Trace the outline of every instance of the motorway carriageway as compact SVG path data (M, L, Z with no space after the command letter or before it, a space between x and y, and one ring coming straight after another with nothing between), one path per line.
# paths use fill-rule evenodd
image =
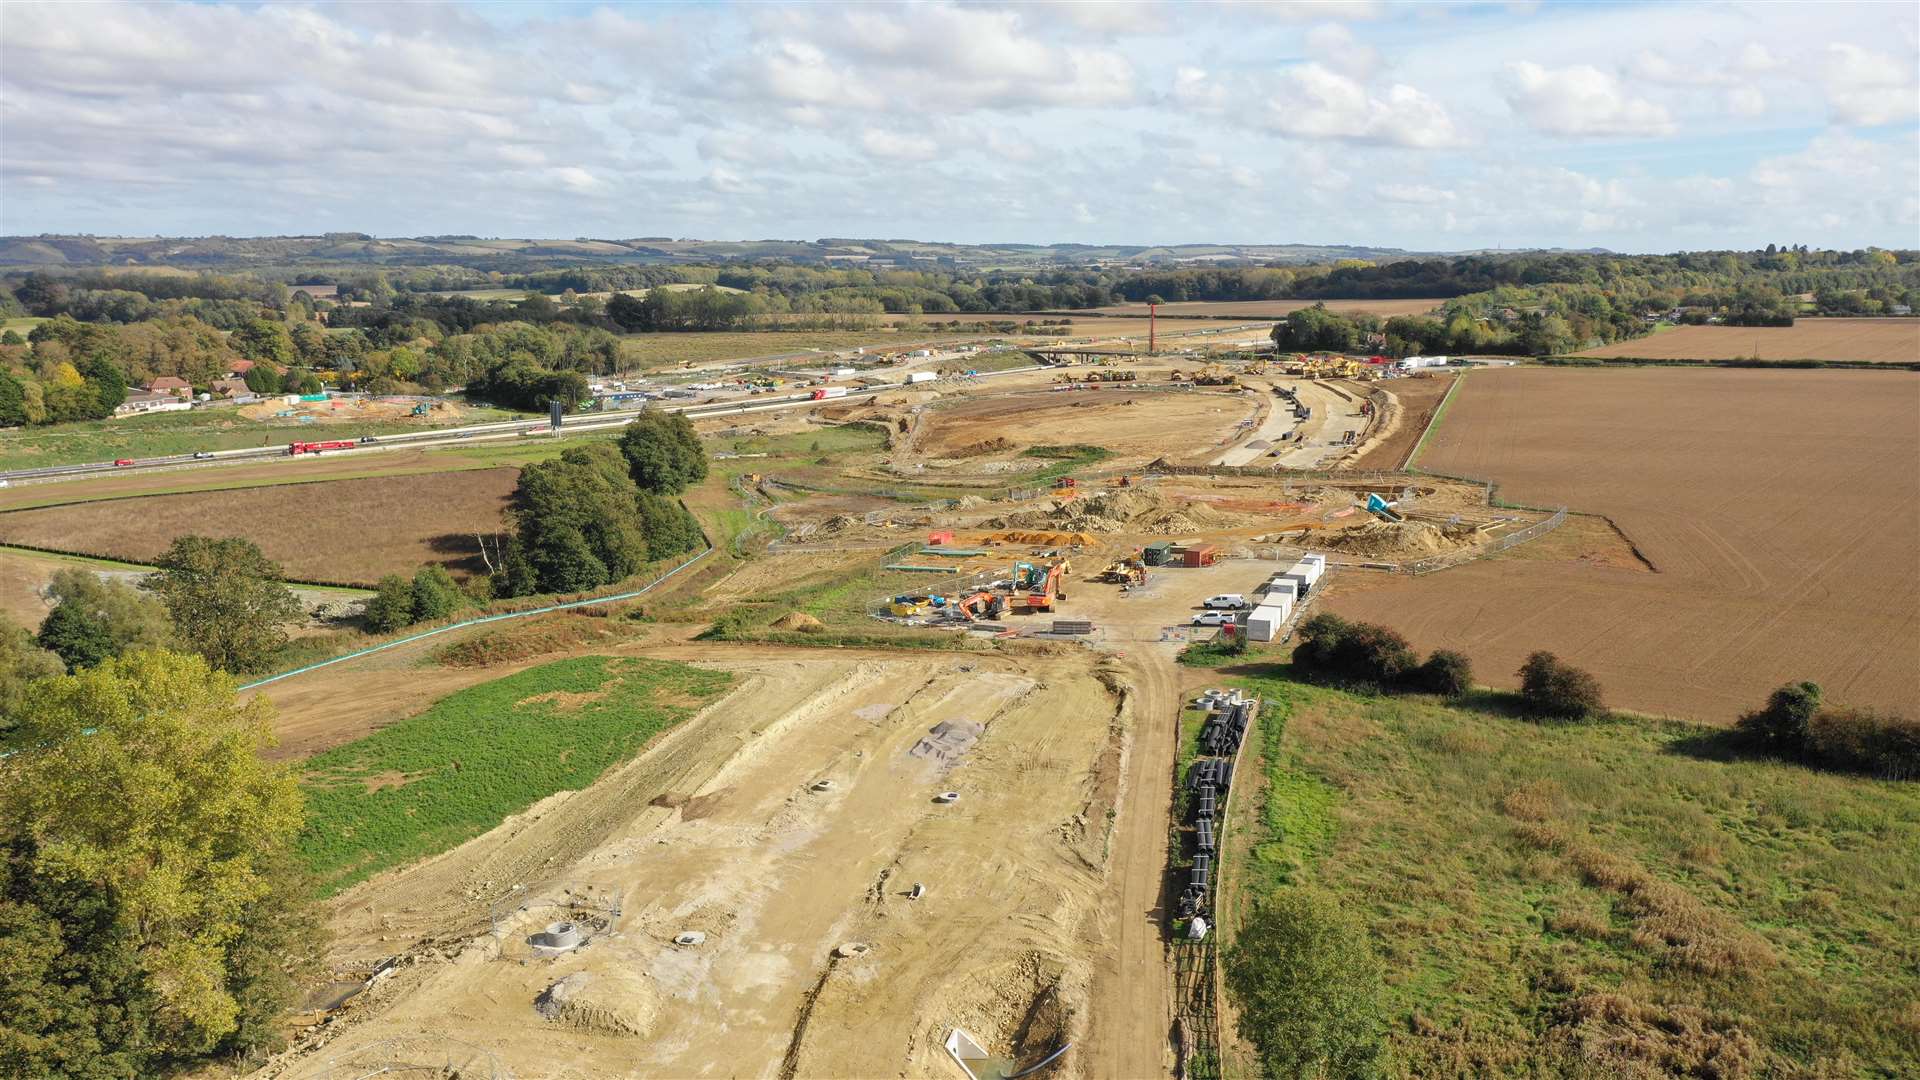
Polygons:
M564 422L561 435L622 428L648 411L679 412L692 419L809 407L908 388L907 383L885 383L867 387L849 387L843 396L815 400L810 393L784 396L772 401L725 403L673 407L655 406L608 416L587 415ZM289 457L288 446L282 445L203 452L204 456L185 454L136 459L129 466L103 462L0 472L0 483L61 480L108 473L125 473L147 469L172 468ZM547 420L511 421L377 437L352 448L315 452L314 456L349 454L517 437L547 430ZM976 380L1015 374L1042 369L1038 365L973 375Z

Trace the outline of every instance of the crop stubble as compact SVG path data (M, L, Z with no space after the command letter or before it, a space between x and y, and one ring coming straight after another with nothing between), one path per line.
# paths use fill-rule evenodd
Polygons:
M1723 360L1755 358L1770 361L1813 360L1900 363L1920 363L1920 319L1906 318L1803 318L1790 327L1684 326L1645 337L1621 341L1580 354L1593 357L1663 360Z
M1615 705L1727 722L1785 680L1814 679L1837 701L1912 710L1920 707L1920 583L1913 570L1920 537L1920 383L1906 373L1515 369L1474 374L1417 463L1423 468L1497 480L1503 499L1604 514L1617 524L1659 572L1577 559L1530 558L1525 551L1419 578L1332 591L1333 610L1398 627L1421 646L1462 648L1475 659L1481 678L1506 686L1526 653L1544 647L1595 672Z

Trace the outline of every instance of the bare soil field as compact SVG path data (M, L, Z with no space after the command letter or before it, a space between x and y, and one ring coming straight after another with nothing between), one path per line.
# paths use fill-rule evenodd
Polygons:
M1105 889L1110 810L1119 798L1126 708L1089 669L1088 659L857 655L705 648L705 658L742 676L741 688L584 792L561 793L453 852L352 888L332 902L336 946L327 961L339 976L362 975L397 953L403 963L262 1076L328 1076L333 1062L390 1038L428 1031L482 1047L515 1076L934 1075L949 1067L941 1044L952 1026L964 1026L996 1053L1029 1064L1061 1040L1088 1045L1098 963L1110 950L1112 908ZM567 913L567 896L615 897L620 914L588 947L550 960L529 956L526 936ZM1153 1046L1166 1023L1163 1012L1103 1030ZM1053 1075L1094 1075L1076 1050ZM685 930L706 935L698 946L672 943ZM946 789L961 793L951 805L933 799Z
M1659 360L1725 360L1754 358L1773 361L1809 360L1920 363L1920 318L1803 318L1789 327L1680 326L1641 338L1618 342L1579 355L1600 358L1633 358Z
M1294 311L1322 303L1331 311L1372 314L1384 318L1399 315L1422 315L1445 303L1446 298L1415 298L1411 299L1356 299L1322 300L1300 299L1254 301L1182 302L1159 305L1159 313L1163 327L1170 317L1220 316L1279 319ZM1146 304L1119 305L1090 309L1095 314L1147 317L1149 311Z
M1042 392L969 398L956 405L930 410L926 416L927 430L917 441L916 450L927 459L978 456L981 448L1002 440L1005 450L1044 445L1090 444L1104 447L1116 455L1106 463L1119 468L1131 462L1143 463L1162 456L1196 453L1229 440L1240 421L1255 415L1255 401L1250 396L1199 391L1173 392L1084 391Z
M445 565L459 574L474 572L475 531L496 532L504 528L502 513L517 481L517 469L497 468L428 476L396 476L123 499L0 513L0 542L54 549L135 562L152 562L180 535L242 536L253 540L294 579L367 586L386 573L410 573L429 562Z
M1544 541L1489 560L1414 579L1352 579L1329 591L1331 610L1397 627L1422 648L1458 647L1474 658L1481 680L1508 687L1526 653L1544 648L1594 672L1615 705L1726 723L1788 680L1813 679L1841 702L1920 711L1920 577L1913 572L1920 534L1920 381L1908 373L1753 371L1507 369L1471 374L1417 463L1422 468L1494 479L1504 500L1606 514L1655 571L1554 553Z
M1388 417L1393 429L1382 439L1354 457L1352 467L1368 469L1399 469L1427 428L1454 381L1454 375L1436 375L1430 377L1398 379L1382 384L1383 388L1395 398L1400 407L1397 417Z

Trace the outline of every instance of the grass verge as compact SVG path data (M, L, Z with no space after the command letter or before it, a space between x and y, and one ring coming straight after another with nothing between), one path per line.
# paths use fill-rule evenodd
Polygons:
M449 695L419 715L308 760L304 778L308 822L299 842L300 853L329 895L383 871L455 847L555 792L588 788L608 769L629 759L656 735L685 720L730 685L731 675L664 661L587 656L554 662Z
M1766 761L1712 761L1697 756L1695 726L1622 717L1587 725L1541 726L1511 717L1484 695L1459 708L1427 697L1364 697L1290 681L1287 667L1255 656L1220 669L1224 679L1262 697L1285 708L1285 724L1267 723L1262 743L1267 790L1256 820L1261 834L1245 869L1243 903L1301 884L1323 889L1366 920L1388 970L1386 1008L1395 1076L1694 1075L1920 1075L1920 859L1920 785L1854 779Z

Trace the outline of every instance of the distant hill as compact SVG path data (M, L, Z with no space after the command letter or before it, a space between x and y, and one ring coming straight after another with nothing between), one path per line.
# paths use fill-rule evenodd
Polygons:
M466 235L378 238L357 232L271 237L117 237L49 235L0 237L0 267L49 267L168 266L217 269L324 263L409 266L457 265L489 270L523 270L545 264L618 263L662 264L771 259L880 268L924 267L1010 269L1100 265L1144 266L1282 264L1321 264L1346 259L1382 262L1450 254L1364 246L1280 244L1095 245L961 244L907 240L853 239L718 241L648 237L625 239L492 239Z

